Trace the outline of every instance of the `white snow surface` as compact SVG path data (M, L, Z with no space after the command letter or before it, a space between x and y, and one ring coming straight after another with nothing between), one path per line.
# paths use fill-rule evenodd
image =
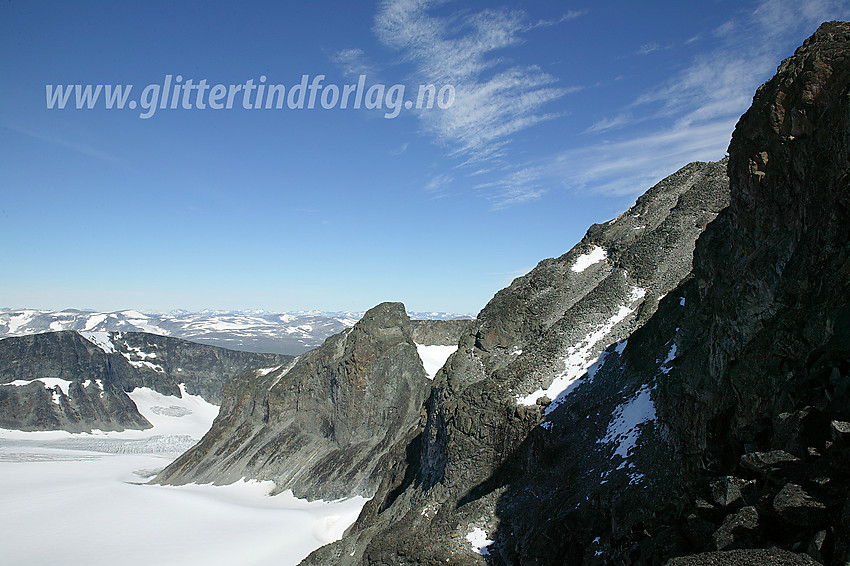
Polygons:
M677 347L676 343L673 343L665 359L662 363L660 368L659 368L662 373L667 374L671 369L668 364L674 360L676 356L677 352Z
M98 325L105 321L107 318L107 314L96 314L90 317L86 322L84 329L86 331L90 331L94 329Z
M574 272L582 272L590 266L600 261L604 260L607 256L607 252L605 249L598 246L594 246L591 251L578 257L570 268Z
M518 399L518 404L529 405L535 405L537 400L545 396L553 401L575 381L584 374L598 360L598 356L591 358L591 353L595 345L607 335L613 328L617 324L626 318L634 310L626 306L621 306L616 314L612 316L604 323L600 325L575 345L568 348L564 363L565 368L553 381L548 388L538 390L524 397ZM549 406L554 409L554 402Z
M148 388L137 388L129 395L154 428L142 431L104 432L77 435L62 431L26 432L0 429L0 554L4 564L85 564L89 566L176 564L183 566L211 566L239 564L249 566L293 566L318 547L338 539L357 516L366 500L360 497L332 502L299 500L289 491L270 497L273 482L241 481L227 486L191 485L178 487L142 485L208 430L219 409L199 396L189 395L181 384L182 398L162 395Z
M59 378L38 378L31 380L17 380L4 384L0 384L0 386L23 386L28 385L34 381L40 382L48 389L55 389L57 386L65 396L69 396L69 387L72 381L66 380Z
M266 375L279 369L283 365L279 365L277 366L257 369L256 372L257 376L262 377Z
M192 566L244 565L249 566L294 566L316 548L337 539L356 518L366 500L361 498L332 502L298 500L288 491L270 498L271 482L241 481L228 486L192 485L177 487L141 485L153 471L166 465L170 460L153 454L113 454L43 447L36 443L0 444L0 546L4 564L85 564L89 566L148 566L152 564Z
M136 405L140 413L153 425L155 433L161 435L187 435L200 439L210 428L214 419L218 415L219 407L208 402L200 396L191 395L186 392L185 385L180 385L182 398L163 395L149 388L136 388L128 395ZM125 431L118 434L125 434L138 431ZM180 417L171 416L182 412Z
M97 346L106 353L113 353L116 351L110 337L109 332L103 331L79 331L78 333L86 339ZM89 325L87 322L87 328Z
M615 411L612 419L607 428L605 437L597 442L602 443L616 443L617 447L614 453L626 459L636 444L639 434L639 425L656 420L656 411L651 395L652 387L643 385L630 400L618 407Z
M487 533L481 527L476 527L467 534L466 539L471 544L473 551L484 556L488 556L490 554L487 547L495 542L487 538Z
M433 345L429 346L425 345L417 344L417 351L425 369L428 379L433 380L436 374L443 366L447 360L457 349L457 345L450 346L444 345Z

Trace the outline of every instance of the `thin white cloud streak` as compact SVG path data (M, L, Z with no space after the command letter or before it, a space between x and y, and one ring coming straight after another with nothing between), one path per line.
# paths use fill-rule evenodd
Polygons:
M377 71L376 66L369 61L364 51L359 48L350 48L337 51L332 58L333 62L339 66L346 77L358 77L361 75L375 75Z
M428 10L444 2L420 0L389 0L381 3L375 22L375 33L381 42L400 53L403 59L414 66L416 77L425 84L454 85L456 99L448 110L420 112L424 129L448 147L451 155L465 160L464 165L504 158L513 135L543 121L555 118L558 114L542 111L545 105L567 94L569 90L556 85L557 79L533 65L511 65L497 55L498 51L523 43L523 34L536 27L551 25L580 17L580 12L570 12L557 21L542 21L528 25L526 13L514 10L490 10L453 17L436 17Z
M105 152L84 144L74 141L70 141L55 135L37 133L26 129L10 126L5 127L19 133L41 141L69 149L87 156L106 161L117 162L117 159Z
M615 195L625 195L643 192L658 181L692 161L713 161L723 157L737 118L698 125L688 124L635 137L619 142L593 145L563 152L544 167L547 176L554 176L563 179L564 184L571 189Z
M646 105L659 107L657 117L672 118L684 125L739 115L747 108L757 87L772 75L789 45L811 34L817 25L826 20L841 16L850 18L850 3L843 1L819 0L800 2L789 0L767 0L762 2L749 14L742 18L730 20L714 31L721 38L719 47L696 58L688 68L659 87L638 97L632 108Z

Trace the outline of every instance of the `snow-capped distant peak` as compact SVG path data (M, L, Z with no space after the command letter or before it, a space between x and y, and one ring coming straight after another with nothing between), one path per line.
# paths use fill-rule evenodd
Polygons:
M143 332L174 337L237 350L291 354L301 354L322 344L326 338L356 324L364 312L340 311L334 312L312 311L273 313L262 311L211 311L201 312L173 311L167 314L145 313L135 310L128 310L105 313L79 310L47 311L21 309L17 310L0 310L0 338L59 331L76 331L108 353L113 352L107 336L107 332ZM411 313L411 318L418 319L436 318L441 319L470 318L464 315L431 312L427 313Z

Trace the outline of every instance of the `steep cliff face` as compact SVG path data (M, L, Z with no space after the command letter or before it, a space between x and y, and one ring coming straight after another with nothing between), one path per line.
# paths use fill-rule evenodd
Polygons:
M420 420L420 410L430 383L427 378L413 338L411 323L401 303L383 303L368 311L355 326L330 338L319 348L301 356L294 363L274 369L242 374L227 386L219 418L201 442L163 471L154 481L173 484L200 482L230 483L244 477L275 481L278 491L292 489L296 496L326 500L355 495L372 496L383 471L383 457L393 445L405 439Z
M151 427L126 393L137 387L147 387L164 395L181 396L180 384L184 384L188 393L202 396L211 403L219 405L225 381L246 369L283 363L293 357L279 355L238 352L145 333L82 333L65 331L2 339L0 343L0 428L27 430L65 430L73 432L87 432L93 429L107 430L144 429Z
M756 526L747 536L750 546L772 545L802 551L829 565L850 562L850 456L847 452L850 415L850 179L850 23L826 23L779 67L777 75L758 90L750 110L740 120L729 147L732 203L697 245L693 282L683 291L694 298L677 340L683 346L674 368L659 385L658 415L669 424L674 447L682 459L693 493L705 497L699 485L731 480L750 486L742 502L749 506ZM741 504L714 510L713 521L722 521ZM702 547L721 546L711 540Z
M437 377L427 403L427 421L421 438L399 451L384 484L342 541L316 551L304 564L660 564L670 557L692 555L677 564L813 563L844 564L850 557L849 451L850 330L847 308L850 234L848 170L850 25L827 23L757 93L751 110L739 121L730 148L731 205L701 235L694 251L693 240L726 202L721 163L715 183L685 183L699 166L690 166L647 193L635 208L608 225L592 227L582 244L561 258L548 260L495 296L461 339L459 349Z

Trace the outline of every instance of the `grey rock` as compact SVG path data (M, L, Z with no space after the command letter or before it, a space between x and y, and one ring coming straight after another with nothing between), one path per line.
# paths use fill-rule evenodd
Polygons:
M720 550L730 550L738 548L745 548L751 545L759 527L759 517L756 508L752 506L748 506L742 508L737 512L726 517L721 525L713 535L715 549Z
M666 566L816 566L820 564L808 556L793 553L777 548L757 549L737 550L722 552L713 552L671 559Z
M562 257L542 261L536 268L497 294L460 338L459 348L433 383L426 405L427 417L419 438L396 452L407 455L405 465L383 483L352 528L352 536L309 557L306 564L412 564L439 563L480 564L482 559L465 540L469 526L499 515L504 525L498 531L523 533L515 542L521 556L542 563L564 553L562 534L544 530L562 523L542 521L537 517L563 517L569 507L611 500L621 482L635 481L629 497L622 497L617 506L650 520L641 503L654 498L639 485L639 475L612 458L613 446L600 444L600 450L570 450L570 446L594 446L605 436L609 421L597 414L610 414L634 398L659 370L655 359L640 380L615 382L623 345L617 343L650 318L664 296L688 274L695 239L728 201L724 163L693 163L658 184L639 199L633 208L607 224L591 227L582 242ZM517 398L547 387L562 372L571 347L583 344L589 361L604 352L604 359L567 394L546 401L544 393L527 405L517 403ZM630 311L597 342L585 344L604 321L612 320L626 305ZM607 250L606 258L575 271L576 261L598 247ZM652 347L661 361L667 357L672 346L664 341ZM584 521L574 532L586 532L590 542L595 521ZM490 553L509 562L519 560L515 554L505 555L495 544ZM599 483L601 474L610 472L614 481ZM566 474L582 479L574 483L562 481ZM550 419L551 430L539 426L542 418ZM542 538L558 540L556 544L536 544ZM681 311L678 296L669 308ZM506 485L516 486L508 495Z
M812 496L807 490L797 484L786 483L773 500L773 509L781 518L795 526L814 528L822 526L826 518L826 505Z
M591 228L582 243L563 257L546 261L494 297L461 339L459 349L433 386L427 405L427 418L417 458L409 458L405 473L384 484L344 539L312 554L304 564L480 564L484 561L464 541L470 525L498 523L488 561L497 564L574 564L600 536L612 550L606 561L615 564L653 564L688 552L678 534L709 476L755 474L761 498L729 517L717 531L718 545L791 546L806 534L759 528L758 516L768 517L777 480L807 471L799 456L769 450L775 416L813 406L831 419L848 420L842 402L849 388L850 308L847 304L850 257L850 202L847 167L850 156L850 24L825 23L758 92L733 134L728 165L731 198L727 201L708 164L690 166L651 190L632 209L611 223ZM591 373L544 409L516 406L515 398L547 386L591 329L607 321L633 285L647 289L646 300L587 353L606 353ZM775 550L744 550L728 555L709 555L730 563L811 563L811 559ZM624 410L651 405L657 415L632 431L627 451L610 436ZM823 444L825 463L810 463L824 471L839 501L847 489L835 471L848 468L841 448ZM577 273L570 269L576 259L596 246L608 250L608 258ZM803 425L802 436L821 434L817 417ZM606 345L628 338L625 348ZM698 237L692 256L688 237Z
M766 452L757 452L745 454L741 456L740 463L742 468L753 471L764 477L772 477L787 471L796 465L801 463L801 460L792 454L781 450L773 450Z
M224 382L247 368L285 363L291 356L239 352L146 333L112 333L101 335L108 343L102 348L72 330L0 339L0 427L23 430L65 430L73 432L89 432L93 429L106 430L145 429L151 426L126 393L137 387L148 387L164 395L182 396L179 385L184 383L187 393L201 396L213 404L220 404ZM59 386L49 389L37 379L61 379L69 383L67 393ZM30 381L26 386L11 384Z
M821 530L814 535L809 542L809 543L805 552L815 560L821 563L825 562L824 556L825 544L827 536L827 530Z
M411 331L412 337L415 343L429 346L434 345L456 345L471 321L466 319L460 319L456 320L411 320Z
M755 481L751 480L747 481L733 476L725 476L713 482L710 487L714 502L723 507L728 507L737 505L742 502L744 492L755 485Z
M850 441L850 422L844 421L834 420L830 423L832 436L835 441L841 441L846 442Z

